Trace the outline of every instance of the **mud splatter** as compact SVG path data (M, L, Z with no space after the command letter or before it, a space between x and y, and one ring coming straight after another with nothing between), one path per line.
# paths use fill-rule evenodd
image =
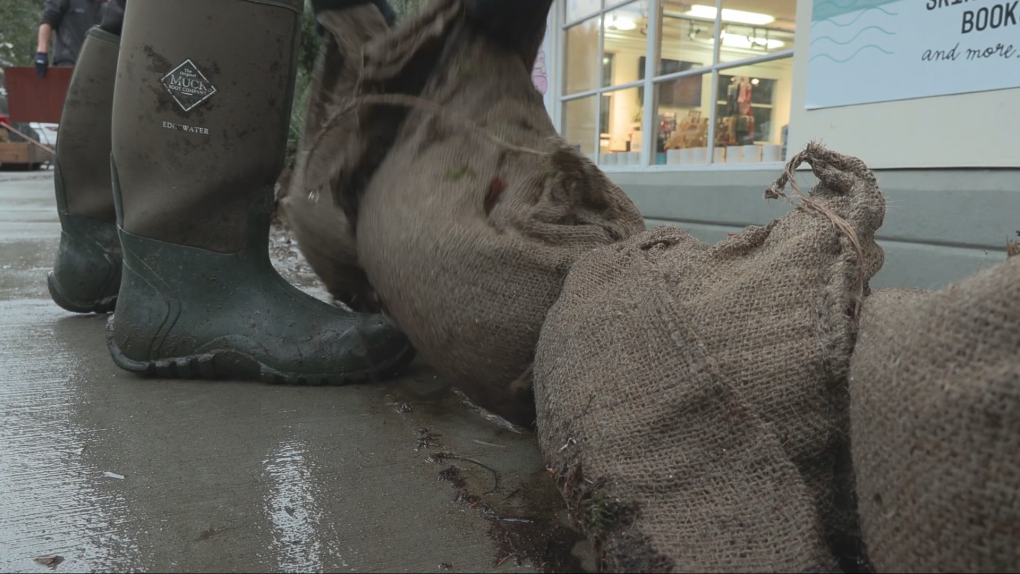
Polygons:
M149 60L148 71L161 74L166 74L173 69L174 65L162 55L156 52L150 44L143 47L143 53Z
M549 510L563 505L562 501L523 497L523 508L513 509L497 507L498 502L490 503L481 497L470 492L470 484L458 467L450 465L438 473L439 480L449 483L454 489L454 503L479 510L489 523L488 535L496 544L496 551L491 564L496 568L512 560L519 566L525 561L530 562L540 571L548 573L563 572L584 572L582 562L573 552L576 545L584 539L582 535L557 521L555 517L549 514ZM427 458L432 462L441 462L452 459L451 455L438 453ZM505 503L511 496L500 496L495 500ZM547 476L537 478L549 480ZM510 494L516 495L520 489Z
M506 182L500 177L496 176L492 181L488 192L485 198L483 208L487 217L490 214L500 200L502 193L506 190L507 186Z
M566 527L537 520L517 519L491 519L488 535L496 543L497 553L493 560L493 566L512 560L519 566L524 559L530 561L541 572L576 572L583 571L580 560L573 554L573 549L581 537L574 531Z
M478 508L482 505L482 500L478 497L468 492L466 480L462 477L460 469L454 466L451 466L439 472L439 480L450 483L454 487L455 493L453 502L459 505L467 506L473 509Z
M196 542L200 542L208 540L214 537L229 531L237 529L233 527L223 528L218 529L212 527L207 530L203 531L195 540Z

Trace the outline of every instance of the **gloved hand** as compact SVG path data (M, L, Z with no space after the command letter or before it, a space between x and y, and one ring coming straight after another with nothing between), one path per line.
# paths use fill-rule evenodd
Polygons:
M396 14L389 4L387 0L311 0L312 8L316 18L321 12L331 10L339 10L356 6L361 4L372 3L377 7L384 17L389 26L393 26L396 20ZM318 21L315 28L320 35L325 33Z
M49 57L47 53L43 52L37 52L35 59L35 64L37 76L40 78L45 78L49 64Z
M502 43L511 44L534 32L537 27L545 24L553 0L462 0L468 21L489 37Z

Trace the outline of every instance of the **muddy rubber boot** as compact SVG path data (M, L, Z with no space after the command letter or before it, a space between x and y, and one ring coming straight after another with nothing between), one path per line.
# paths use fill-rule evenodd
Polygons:
M116 220L110 173L111 114L120 38L96 27L88 32L65 99L56 154L54 176L58 212L62 230L59 251L52 271L48 273L47 282L52 299L64 309L79 313L104 313L114 309L121 279L121 249L117 235Z
M293 92L302 0L136 0L128 4L122 36L113 121L113 178L124 264L118 307L107 326L107 342L116 365L132 372L165 377L250 379L293 384L338 384L370 380L395 373L412 360L414 352L408 339L381 316L347 313L300 292L275 272L267 253L274 184L282 169Z

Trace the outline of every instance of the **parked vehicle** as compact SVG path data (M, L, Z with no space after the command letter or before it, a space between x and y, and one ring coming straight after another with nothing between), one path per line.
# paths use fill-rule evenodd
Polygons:
M38 170L53 161L53 154L28 141L22 136L5 127L9 126L38 142L55 149L57 138L57 124L31 123L11 123L8 117L9 113L7 91L3 81L3 72L0 68L0 169L33 170Z

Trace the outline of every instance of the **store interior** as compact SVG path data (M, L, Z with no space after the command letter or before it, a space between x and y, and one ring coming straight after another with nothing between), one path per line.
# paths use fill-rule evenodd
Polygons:
M649 18L649 1L641 0L620 5L607 12L603 21L597 14L565 31L564 96L600 89L600 93L564 103L564 136L587 154L598 157L600 163L610 165L639 165L644 132L644 105L654 105L652 164L743 163L783 160L792 89L792 58L786 57L719 69L714 103L712 69L715 44L716 7L673 0L661 0L659 18ZM796 0L774 0L766 3L749 0L723 0L719 63L725 65L793 50ZM644 80L649 52L655 59L653 67L655 78L654 98L646 97L644 86L627 86ZM713 158L708 157L709 124L714 105L715 121ZM657 46L648 51L649 24L659 23ZM566 17L584 17L576 2L568 0ZM599 28L604 30L604 47L599 55Z

